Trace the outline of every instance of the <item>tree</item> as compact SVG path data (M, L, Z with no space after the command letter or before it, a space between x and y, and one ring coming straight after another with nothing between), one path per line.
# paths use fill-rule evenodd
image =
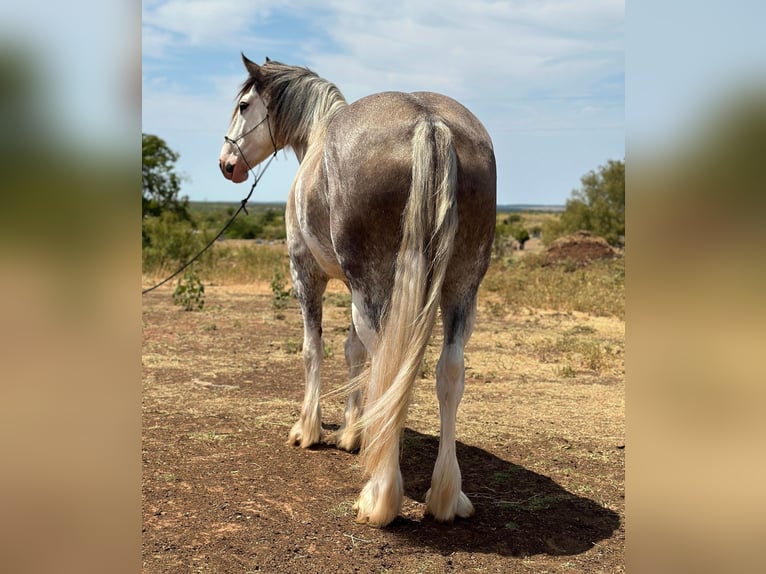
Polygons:
M612 245L622 245L625 241L625 165L624 161L609 160L606 165L600 167L598 171L591 171L581 178L582 188L572 191L572 197L567 200L565 210L557 223L548 227L546 237L548 242L558 236L582 230L586 230L602 237Z
M142 133L142 217L151 216L158 216L167 211L172 212L181 219L189 220L188 203L188 197L179 198L181 177L176 173L174 164L178 160L179 156L176 152L169 148L165 141L157 136Z
M524 245L530 238L530 233L526 228L522 227L516 227L512 232L512 236L518 241L520 250L524 250Z

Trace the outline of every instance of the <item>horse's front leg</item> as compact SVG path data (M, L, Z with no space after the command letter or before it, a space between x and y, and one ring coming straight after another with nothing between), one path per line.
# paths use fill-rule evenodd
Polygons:
M305 394L300 416L290 431L288 443L292 445L298 444L304 449L320 442L322 438L320 395L320 384L321 364L323 356L322 329L322 297L328 281L327 277L311 264L297 264L291 260L291 273L295 292L301 306L304 325L303 357L305 372Z

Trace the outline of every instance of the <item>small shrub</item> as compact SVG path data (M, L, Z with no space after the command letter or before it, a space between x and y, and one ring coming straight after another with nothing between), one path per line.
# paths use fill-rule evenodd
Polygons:
M589 369L598 373L599 373L606 367L607 363L605 354L601 347L594 343L587 345L582 349L583 361L583 365Z
M563 365L558 371L559 376L566 378L575 378L577 374L576 370L570 365Z
M303 348L303 341L302 339L290 337L291 338L286 339L281 343L281 347L284 352L288 354L297 354L302 352Z
M200 310L204 307L205 298L204 295L204 286L195 271L190 269L186 271L182 279L180 279L176 288L173 294L173 300L175 304L181 306L185 311Z
M277 310L286 308L288 304L292 292L290 288L286 288L286 283L284 275L277 267L274 271L270 285L273 295L272 302L271 304L273 309Z

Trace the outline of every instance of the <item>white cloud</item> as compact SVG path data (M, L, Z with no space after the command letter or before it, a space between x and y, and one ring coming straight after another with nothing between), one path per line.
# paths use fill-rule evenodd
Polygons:
M194 91L176 81L171 81L164 77L143 78L142 123L144 131L161 134L170 131L199 132L222 138L228 127L228 118L234 108L234 99L236 88L242 81L242 75L232 76L209 76L205 89Z
M233 0L157 0L144 3L142 9L144 37L156 43L149 48L157 47L156 40L160 39L159 44L175 43L193 46L217 46L228 45L240 48L249 36L252 27L270 14L272 2L244 2Z
M449 92L459 97L474 96L481 91L496 93L503 90L509 96L542 91L557 92L590 91L593 83L611 67L622 52L622 27L624 4L618 0L585 3L568 1L548 2L469 2L449 0L436 4L408 2L344 2L335 0L318 21L336 46L323 49L313 44L305 51L310 64L333 81L348 80L356 97L388 87L405 90L429 88Z

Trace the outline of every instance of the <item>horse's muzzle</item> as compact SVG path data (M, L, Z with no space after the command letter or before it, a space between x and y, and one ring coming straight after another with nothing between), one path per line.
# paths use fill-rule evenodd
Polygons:
M232 174L234 170L234 165L230 163L226 163L222 160L219 160L219 168L222 173L222 174L226 175L227 174Z

